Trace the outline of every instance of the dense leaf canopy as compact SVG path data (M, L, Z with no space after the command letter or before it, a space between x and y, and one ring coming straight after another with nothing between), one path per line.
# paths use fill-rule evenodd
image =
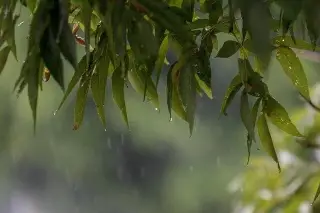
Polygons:
M106 126L104 107L106 83L109 78L112 83L113 98L120 110L125 122L129 126L126 107L125 89L129 84L157 109L160 108L157 87L161 75L167 75L167 105L171 116L172 111L188 123L191 135L193 129L197 95L205 94L212 99L210 57L225 58L238 55L239 73L231 80L221 107L221 113L227 115L228 107L237 93L241 93L241 101L240 112L243 123L247 130L247 141L249 156L252 143L256 141L255 132L256 127L262 145L275 162L280 166L268 125L269 121L288 134L298 137L304 137L292 122L283 106L268 92L268 87L264 82L264 74L274 53L283 70L301 96L310 102L308 82L301 63L296 53L300 50L309 51L318 50L317 43L320 33L320 0L229 0L225 2L221 0L59 0L1 0L0 17L1 39L0 66L2 72L10 51L16 58L15 29L19 15L17 8L23 6L28 8L32 13L32 19L30 27L27 54L22 66L21 73L15 84L15 88L18 94L27 88L35 125L39 89L43 81L48 81L51 76L65 92L60 108L75 86L79 83L74 112L74 129L79 129L83 120L87 96L90 89L101 121ZM65 90L62 55L74 68L74 75ZM228 34L233 39L225 41L218 50L218 34ZM84 46L85 54L79 61L76 53L76 45ZM168 51L174 53L176 61L170 64L166 59ZM171 67L167 73L163 73L165 63ZM213 56L213 49L217 49L217 54ZM82 30L83 38L78 35Z

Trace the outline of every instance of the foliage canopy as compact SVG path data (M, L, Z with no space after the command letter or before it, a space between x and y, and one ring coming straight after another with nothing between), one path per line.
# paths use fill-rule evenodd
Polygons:
M319 50L317 43L320 33L320 0L229 0L225 2L221 0L72 0L1 0L0 11L1 44L0 57L0 73L4 67L10 52L16 57L15 30L19 16L18 7L26 7L33 13L29 32L28 51L19 76L14 87L18 94L27 88L35 126L39 91L42 87L42 77L46 82L51 76L65 92L60 108L75 86L79 83L74 112L74 129L79 129L83 120L87 96L90 89L101 121L106 126L104 107L106 83L109 78L112 84L113 98L120 110L125 122L129 127L125 98L125 87L129 84L157 109L159 105L157 88L160 77L163 73L164 64L168 64L166 57L168 52L173 52L177 59L170 66L167 76L167 103L170 114L173 112L188 123L191 135L193 130L197 96L203 93L212 98L210 58L214 49L218 50L215 58L228 58L238 53L238 61L239 73L231 80L221 107L221 113L227 116L227 110L236 94L241 93L240 115L248 133L247 142L249 157L252 143L256 141L255 128L265 150L280 167L277 154L274 147L267 120L288 134L298 137L304 137L292 122L283 106L270 95L263 77L274 52L283 70L299 93L309 102L310 100L308 82L301 63L296 54L297 50ZM71 64L75 72L65 90L62 56ZM229 34L233 39L225 41L219 50L217 34ZM84 46L86 54L79 61L76 52L76 44ZM77 34L79 27L84 35L84 39Z

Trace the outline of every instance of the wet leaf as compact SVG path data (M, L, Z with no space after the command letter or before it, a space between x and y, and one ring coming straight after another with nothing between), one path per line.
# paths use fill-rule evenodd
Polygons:
M148 100L150 100L153 104L155 108L159 109L159 103L158 96L155 84L154 83L152 80L152 78L148 75L147 70L142 67L137 66L133 65L131 69L128 73L128 78L134 89L141 94L144 95L145 82L147 81L148 82L146 92L145 94ZM148 79L148 80L146 79L147 77Z
M313 205L319 196L320 194L320 184L319 184L315 195L313 201Z
M166 55L168 51L168 36L166 36L163 40L159 49L158 58L155 65L155 71L157 76L156 81L156 87L157 87L159 82L161 73L166 56Z
M230 83L225 95L224 98L221 108L220 113L226 115L227 115L226 111L236 94L240 89L243 84L242 83L240 75L236 75L232 80L231 83Z
M300 49L305 50L313 51L314 47L309 43L303 40L297 39L296 39L294 43L293 39L289 36L278 36L274 38L273 39L273 44L277 45L286 46L292 48ZM317 48L317 50L320 50L320 48Z
M7 47L2 48L0 52L0 74L1 74L6 64L8 57L9 54L11 49L10 46L5 46Z
M218 52L216 56L218 58L228 58L235 54L239 49L242 46L239 43L235 41L229 40L230 41L226 41L223 45Z
M62 30L60 36L59 42L58 44L61 51L61 52L65 58L73 67L75 70L77 67L77 62L76 47L75 38L73 34L67 21L65 21L63 25Z
M201 88L202 91L206 94L208 98L213 99L212 91L211 87L210 87L203 81L199 78L198 74L195 74L196 83L198 84L199 88Z
M113 98L121 112L123 118L127 126L129 127L128 119L127 114L125 99L124 94L124 79L123 79L120 67L119 67L113 72L112 79L112 86Z
M309 87L308 86L308 81L301 63L299 59L296 55L290 48L286 47L278 47L276 51L277 51L276 56L277 59L280 63L285 73L290 79L294 85L302 95L308 99L310 99Z
M50 73L57 83L58 83L62 90L64 90L64 81L63 70L63 66L60 54L60 50L54 38L54 37L50 28L47 28L42 38L41 37L40 49L41 57L42 57L45 64L45 65L50 72Z
M89 90L90 80L91 77L89 72L88 75L84 74L81 78L80 84L77 93L75 105L74 114L74 119L73 130L76 130L80 128L81 124L82 124L86 106L87 96Z
M255 139L254 132L254 128L252 115L249 104L248 95L244 89L242 92L240 106L240 113L242 121L248 132L250 139L250 140L254 141Z
M183 105L184 105L187 117L186 117L189 124L189 127L190 135L192 135L194 125L194 121L196 105L196 86L195 73L193 67L190 63L186 63L188 64L183 65L179 75L179 91Z
M267 100L264 103L263 110L273 124L277 126L280 129L291 135L299 137L303 137L303 136L292 122L288 114L283 106L273 98L270 95Z
M108 75L108 70L110 61L107 55L103 55L99 61L96 65L94 72L91 78L91 89L94 101L96 105L98 115L104 127L105 129L106 127L105 110L104 106L105 98L105 94Z
M271 136L267 122L264 114L261 113L259 117L258 118L257 124L258 132L260 139L262 145L266 152L271 156L273 160L277 163L279 171L281 171L280 163L279 162L276 151L274 147L273 141Z
M61 102L58 108L58 110L60 109L67 98L70 94L73 89L79 81L81 77L86 71L87 70L86 65L86 56L84 56L80 61L78 64L78 67L75 72L71 80L68 85L67 89Z

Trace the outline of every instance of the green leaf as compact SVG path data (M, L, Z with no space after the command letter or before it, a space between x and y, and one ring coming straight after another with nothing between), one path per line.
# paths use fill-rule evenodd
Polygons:
M34 132L36 129L36 118L37 110L38 96L39 80L38 75L40 64L40 57L37 52L34 48L28 57L29 58L29 62L27 65L27 69L29 69L27 75L28 93L29 102L32 112L34 123Z
M41 37L40 50L41 56L46 66L57 83L58 83L62 90L64 90L64 81L63 70L63 66L60 54L60 50L54 38L51 28L47 28L42 38Z
M319 196L320 194L320 184L319 184L315 195L313 201L313 205Z
M314 49L314 47L309 43L303 40L297 39L296 39L294 43L293 39L289 36L278 36L274 38L273 39L273 44L279 46L287 46L287 47L299 49L313 51ZM316 50L320 50L319 46Z
M168 51L168 36L166 36L163 40L159 49L158 58L155 65L155 69L157 77L156 80L156 87L157 87L159 82L161 73L166 55Z
M231 40L227 41L226 41L220 49L217 54L216 57L221 58L228 58L235 54L239 49L241 46L238 42Z
M220 113L226 115L227 115L226 111L229 106L231 103L236 94L240 89L243 84L242 83L240 75L236 75L232 80L231 83L230 83L225 95L224 98L221 108Z
M105 129L106 127L105 112L104 106L105 98L105 93L108 75L108 70L110 61L107 55L103 55L96 65L94 72L91 78L91 89L93 98L96 105L98 115L104 127Z
M112 86L113 98L116 103L122 114L122 116L127 126L128 128L129 126L127 114L126 105L124 95L124 79L122 76L121 70L119 66L113 73L112 78Z
M179 91L183 105L184 105L186 111L187 119L189 126L190 135L192 135L194 125L194 121L196 105L196 88L195 71L193 68L192 64L188 63L183 65L179 75Z
M191 22L192 21L194 12L195 0L183 0L181 5L181 9L183 9L186 13L187 17L187 21Z
M60 36L59 42L58 44L61 52L65 58L73 67L75 69L77 68L77 64L76 45L74 35L73 35L71 30L67 21L66 20L63 24L62 30Z
M6 64L8 57L9 54L11 49L10 46L8 46L4 47L2 50L1 48L0 55L0 74L1 74Z
M242 92L240 106L240 113L242 121L248 133L247 140L248 155L248 159L247 163L249 163L250 156L251 152L251 149L252 141L255 141L254 125L252 115L252 113L250 109L248 97L247 93L244 88L244 90Z
M299 137L303 137L303 136L292 122L289 116L284 107L273 98L270 95L265 102L264 100L264 103L263 110L273 124L277 126L280 129L291 135Z
M72 91L75 86L79 81L81 77L86 71L87 70L86 65L86 54L85 57L84 55L78 64L78 67L75 72L71 80L68 85L68 87L60 104L57 110L59 110L62 106L65 101Z
M82 124L86 106L87 95L89 90L90 80L91 76L89 75L82 75L80 83L79 88L77 92L75 107L74 112L74 119L73 130L76 130L80 128L81 124Z
M207 96L208 98L213 99L212 91L211 87L210 87L203 81L199 78L198 74L195 74L196 83L197 83L202 90Z
M258 113L258 112L262 98L258 98L255 103L253 107L251 112L252 116L251 115L252 119L253 127L254 129L256 124Z
M271 136L267 122L264 114L260 114L260 115L257 122L258 133L260 138L261 143L266 152L271 156L273 160L277 163L279 171L281 171L280 163L279 162L276 151L274 147L273 141Z
M90 57L90 35L91 25L92 9L90 5L88 0L83 0L82 3L82 17L84 21L84 25L85 43L85 49L86 55L87 65L89 65Z
M197 19L192 22L188 24L189 28L192 30L202 29L208 26L209 22L209 20L207 19Z
M128 73L128 78L131 84L136 91L143 95L144 95L144 89L146 80L148 82L146 91L146 95L147 99L151 101L156 109L159 109L159 102L156 87L152 79L148 74L146 68L145 70L143 66L137 66L133 63L132 67Z
M299 59L296 55L290 48L284 47L278 47L276 51L277 51L276 56L277 60L279 61L282 67L282 68L286 74L290 79L294 85L302 95L308 99L310 99L309 89L308 85L308 81L301 63Z
M172 118L172 106L173 90L172 73L174 67L177 63L176 61L175 63L171 65L167 75L167 84L166 88L167 100L167 105L169 113L170 119L171 122Z
M244 89L242 92L240 106L240 113L242 121L247 130L250 137L250 140L255 140L254 129L252 114L250 108L249 104L248 95L246 91Z

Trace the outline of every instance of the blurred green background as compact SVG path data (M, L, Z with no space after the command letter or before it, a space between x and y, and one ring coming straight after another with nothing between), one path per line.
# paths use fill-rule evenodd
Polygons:
M146 212L187 213L230 212L232 197L227 190L228 183L240 172L246 169L247 152L246 143L246 133L239 116L239 97L237 97L228 111L228 117L219 116L220 105L228 85L237 70L236 56L229 59L212 59L213 87L214 99L210 100L205 97L198 100L195 130L190 139L187 124L175 117L170 123L165 98L165 81L160 82L161 109L157 111L129 87L126 92L130 131L126 127L118 110L114 105L109 87L105 108L107 115L107 128L105 132L99 121L94 104L89 94L84 122L80 130L72 131L73 116L74 93L67 101L58 113L53 115L64 95L52 79L45 84L40 96L38 111L37 132L33 136L32 116L25 91L17 98L12 89L19 72L25 55L30 15L23 10L16 32L16 39L18 51L18 62L11 56L0 78L0 193L0 212L62 212L108 212L117 213ZM272 94L290 111L303 105L297 93L276 62L272 62L266 78ZM311 86L319 79L315 71L318 65L307 61L302 61ZM66 82L70 80L72 73L70 66L65 63ZM252 155L264 155L255 144ZM83 55L83 49L79 47L78 56ZM225 38L221 35L219 47Z

